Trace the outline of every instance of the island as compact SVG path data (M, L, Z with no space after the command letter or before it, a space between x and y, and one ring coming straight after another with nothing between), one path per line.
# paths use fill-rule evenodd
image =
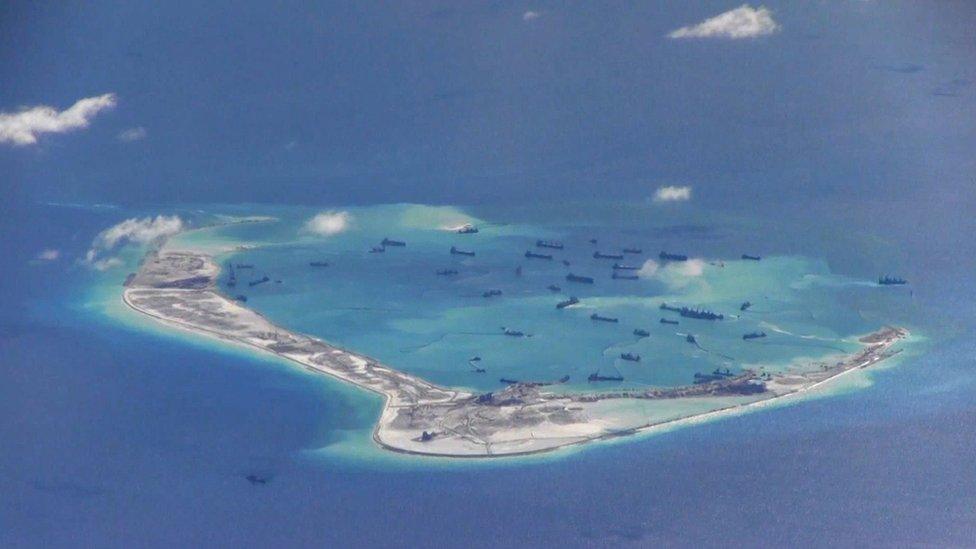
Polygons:
M127 278L121 297L127 306L164 324L277 355L317 373L325 374L383 396L385 403L372 435L376 443L387 450L412 454L464 458L480 458L532 454L604 439L613 438L743 410L814 389L852 371L867 368L895 354L894 344L909 335L904 328L885 327L860 339L862 350L829 362L819 362L777 373L749 370L737 375L716 375L687 386L579 393L559 392L544 384L516 382L499 392L479 394L443 387L390 367L365 355L275 325L262 315L218 291L216 283L221 268L209 254L190 250L171 250L160 247L147 253L138 271Z

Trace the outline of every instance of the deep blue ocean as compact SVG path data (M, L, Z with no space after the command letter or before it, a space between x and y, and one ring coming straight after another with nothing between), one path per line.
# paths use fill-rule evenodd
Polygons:
M234 1L47 3L14 0L0 3L0 113L41 104L64 110L81 98L114 92L118 105L71 132L44 134L36 145L0 147L0 547L306 547L933 546L976 546L976 48L976 4L969 1L765 2L780 28L775 34L746 40L670 40L668 32L734 8L740 2L462 3L424 0L378 4ZM842 391L694 426L534 458L479 462L405 458L376 450L368 436L381 407L380 398L266 357L161 328L124 311L117 300L123 279L142 253L134 246L121 251L127 265L99 273L82 263L99 232L124 220L164 214L199 220L213 213L283 215L276 226L233 229L230 240L270 235L289 244L239 255L284 282L250 289L249 303L281 324L359 349L441 383L492 391L502 375L579 379L625 349L660 358L660 368L619 365L632 383L686 383L695 370L725 363L666 341L661 332L638 344L627 333L658 316L602 294L646 299L669 295L732 307L747 296L712 269L690 287L607 281L579 296L619 314L627 327L596 333L581 311L572 331L561 331L545 289L559 268L526 264L521 283L514 279L514 260L536 238L566 238L582 263L587 238L720 260L769 299L756 301L757 314L781 314L773 324L838 342L888 322L908 326L917 337L898 359ZM492 244L413 232L419 254L370 258L362 250L391 227L375 215L395 203L451 208L484 222ZM798 356L797 340L745 321L702 331L703 341L773 362ZM351 211L361 230L320 241L297 234L301 220L326 209ZM454 282L431 277L433 263L455 264L443 251L453 243L486 251ZM654 204L655 188L691 186L688 202ZM886 273L908 278L910 287L883 291L869 282ZM744 347L742 331L769 330L768 347ZM489 373L478 379L463 362L472 353L483 353ZM503 324L539 335L517 342L496 335ZM479 292L497 284L504 298L483 308ZM333 271L309 271L304 263L319 256L335 264ZM770 258L757 266L734 261L744 251ZM129 142L119 136L140 127L143 138Z

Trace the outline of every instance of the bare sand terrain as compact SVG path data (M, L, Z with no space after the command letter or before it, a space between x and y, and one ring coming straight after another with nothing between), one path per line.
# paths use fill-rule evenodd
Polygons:
M329 375L384 396L386 403L372 435L377 444L389 450L406 453L454 457L494 457L536 453L596 440L612 438L685 422L699 421L808 391L849 372L868 367L894 354L891 346L908 335L905 329L887 327L861 338L861 351L828 363L822 362L781 374L750 372L687 386L598 393L558 394L547 392L545 387L518 383L496 393L478 394L442 387L384 365L367 356L280 327L215 289L220 268L208 255L193 251L163 250L148 253L139 271L128 277L122 298L126 305L165 324L269 352L299 364L308 370Z

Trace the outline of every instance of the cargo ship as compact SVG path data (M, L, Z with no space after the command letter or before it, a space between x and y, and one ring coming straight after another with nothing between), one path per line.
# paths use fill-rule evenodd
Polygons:
M558 309L562 309L579 303L579 299L573 296L568 299L557 303L556 308Z
M622 260L624 256L619 254L605 254L598 251L594 252L592 257L595 259L607 259Z
M459 255L472 257L475 256L475 252L471 251L462 250L452 246L449 252L453 255Z
M384 238L381 242L382 247L406 247L406 243L403 241L394 240L389 238Z
M662 318L658 321L662 324L677 325L679 324L679 321Z
M753 332L742 335L742 340L749 340L754 339L763 338L767 337L765 332Z
M907 280L897 277L893 277L886 275L879 277L878 282L879 285L903 285L907 284Z
M660 309L679 313L683 317L705 320L724 320L724 315L706 310L686 307L676 307L667 305L667 303L661 303Z
M557 249L561 250L565 247L562 242L546 240L536 240L536 246L542 248Z
M566 281L581 283L590 284L594 284L594 279L591 277L576 275L572 273L568 273L566 277Z
M619 322L618 318L602 316L597 313L593 313L590 317L591 320L604 322L615 323Z
M643 254L642 249L638 248L624 248L622 251L626 254Z
M330 266L329 262L323 261L313 261L308 264L313 267L326 267Z
M638 275L634 274L624 274L614 271L612 274L612 279L629 280L637 280L639 279Z
M648 331L641 329L638 328L633 331L633 335L640 337L648 337L651 335Z
M553 256L549 254L542 254L529 251L525 251L524 257L531 259L535 259L552 260Z
M762 259L761 256L757 256L746 254L742 254L741 257L742 260L760 261Z
M525 336L524 332L517 330L506 328L503 329L503 334L507 336L514 337L523 337Z
M601 375L598 371L593 373L588 376L588 382L614 381L622 381L625 379L620 375Z
M689 260L687 255L675 254L663 251L659 253L659 258L663 261L672 261L681 262Z
M631 353L622 353L619 357L623 360L635 362L639 362L641 359L640 355Z

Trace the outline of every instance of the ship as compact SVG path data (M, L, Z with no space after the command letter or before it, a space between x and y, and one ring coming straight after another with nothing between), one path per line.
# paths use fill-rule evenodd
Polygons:
M640 355L631 353L622 353L619 357L623 360L635 362L639 362L641 359Z
M641 267L622 264L618 263L614 263L611 269L618 270L630 270L632 271L639 270Z
M518 265L515 271L515 275L521 277L523 272L522 267L521 265Z
M313 261L308 264L313 267L326 267L330 266L329 262L323 261Z
M525 336L524 332L517 330L507 328L503 328L503 334L507 336L516 337L523 337Z
M506 378L500 378L499 381L504 384L514 385L519 383L519 381L514 379Z
M542 248L557 249L561 250L565 247L562 242L546 240L536 240L536 246Z
M383 246L373 246L369 251L369 253L381 253L385 252L385 247Z
M693 344L697 344L697 340L693 334L687 334L685 338L686 342Z
M588 382L613 381L622 381L625 379L620 375L601 375L598 370L597 372L591 373L588 377Z
M659 322L662 324L678 325L679 321L667 319L665 318L661 318Z
M499 290L495 289L491 289L486 291L481 295L486 298L503 295L501 290Z
M641 329L638 328L633 331L633 335L640 337L648 337L651 335L648 331Z
M612 274L612 279L631 280L635 280L639 279L638 275L632 274L622 274L615 271Z
M747 301L743 302L740 306L740 311L745 311L751 307L752 306L751 302Z
M270 281L270 277L265 276L260 279L249 282L249 286L253 287L260 284L265 283Z
M703 309L684 307L676 307L667 305L667 303L661 303L660 309L679 313L683 317L705 320L724 320L724 315Z
M581 283L590 284L594 284L594 279L591 277L576 275L572 273L568 273L566 277L566 281Z
M571 263L567 260L563 259L562 262L563 265L569 267Z
M449 252L453 255L471 256L475 256L475 252L471 251L462 250L452 246Z
M615 323L619 322L618 318L602 316L597 313L593 313L590 317L591 320L596 321Z
M579 303L579 299L574 296L566 300L561 302L557 303L556 308L558 309L562 309Z
M529 251L526 251L524 255L526 258L533 259L537 259L552 260L553 256L549 254L542 254Z
M245 303L247 302L247 297L244 295L241 294L234 297L235 300L240 302Z
M624 256L619 254L605 254L598 251L594 252L592 257L595 259L607 259L622 260Z
M746 254L742 254L741 257L742 260L760 261L762 259L761 256L758 256Z
M405 247L406 243L403 241L394 240L389 238L385 238L381 241L381 245L385 248L386 247Z
M269 478L253 474L250 474L246 476L245 475L245 479L252 484L257 485L265 485L270 480Z
M479 232L478 228L470 224L466 224L460 228L455 231L459 234L474 234Z
M688 255L674 254L663 251L659 253L659 258L663 261L674 261L678 262L687 261L688 259Z
M897 277L893 277L886 275L879 277L878 282L879 285L903 285L907 284L907 280Z
M255 265L251 264L237 264L236 267L238 269L253 269Z
M561 287L557 285L553 284L548 286L547 289L555 293L561 292Z
M763 338L767 337L765 332L753 332L742 335L742 339L745 340Z
M723 380L734 376L727 367L724 371L718 368L710 374L695 373L694 378L694 384L700 384Z
M638 248L624 248L622 251L626 254L643 254L642 249Z
M457 275L459 271L452 269L443 269L436 271L436 274L440 276L446 276Z
M595 245L598 242L597 239L593 238L589 240L590 243Z
M231 288L235 287L237 282L236 275L233 264L229 264L229 276L227 281L226 286Z

